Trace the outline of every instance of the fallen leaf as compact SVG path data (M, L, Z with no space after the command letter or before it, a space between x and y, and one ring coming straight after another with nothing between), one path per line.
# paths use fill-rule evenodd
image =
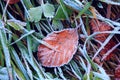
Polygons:
M93 33L96 32L107 31L111 31L112 29L112 27L108 24L107 23L98 21L99 20L92 19L91 22L90 22ZM108 42L110 43L107 43L105 47L103 47L105 48L101 50L100 55L102 55L102 56L106 54L106 52L112 48L112 47L116 45L115 41L112 39ZM104 42L109 35L108 33L103 33L105 34L101 33L103 34L99 34L95 36L96 37L94 38L102 43ZM108 60L112 57L115 50L111 52L110 55L107 56L105 60ZM100 44L98 43L97 45L99 49L100 45Z
M20 1L21 0L3 0L7 2L8 1L10 2L7 4L14 4Z
M68 63L71 60L77 49L78 41L78 36L77 29L66 29L59 31L55 31L47 35L47 36L42 40L46 42L53 47L55 48L53 49L51 49L44 45L40 44L38 47L38 52L37 57L38 55L38 60L40 61L43 66L48 67L56 67L63 66L63 65Z

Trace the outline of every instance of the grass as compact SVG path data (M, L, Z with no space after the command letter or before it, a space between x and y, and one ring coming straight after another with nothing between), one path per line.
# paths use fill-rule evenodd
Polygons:
M95 58L99 55L100 50L101 51L114 35L118 34L119 36L120 32L119 31L120 23L111 19L104 17L99 13L94 12L90 9L93 9L93 2L88 2L84 0L84 4L78 0L53 0L55 1L49 0L20 0L20 2L16 4L8 5L2 0L0 0L0 80L54 80L110 80L111 76L105 71L111 71L109 70L109 66L106 70L106 66L102 65L104 66L99 65L92 60ZM42 40L46 35L53 31L65 29L63 28L70 28L72 27L74 28L79 26L80 30L78 30L80 38L79 44L78 46L78 50L71 61L68 64L61 67L51 68L47 68L42 66L40 62L38 62L37 57L37 48L39 44L41 44L46 45L46 46L51 48L51 46ZM91 33L90 29L89 20L93 18L95 18L102 21L107 23L113 26L113 30L111 31L96 32L92 34L88 34ZM95 36L98 34L102 34L103 33L108 33L110 34L102 44L100 48L97 48L97 47L93 41ZM101 0L99 0L99 4L103 5L107 3L107 0L102 3ZM42 7L46 8L42 11L39 11ZM119 43L114 47L113 48L119 47ZM39 6L39 9L36 10L34 9ZM115 2L110 3L110 4L114 3L115 6L116 2ZM116 65L114 62L108 61ZM107 63L103 62L104 63L108 65Z

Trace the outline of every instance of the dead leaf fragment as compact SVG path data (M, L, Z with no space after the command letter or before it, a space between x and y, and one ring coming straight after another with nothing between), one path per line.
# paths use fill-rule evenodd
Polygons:
M38 55L38 60L40 61L43 66L50 67L58 67L68 63L72 58L75 53L77 49L78 41L78 34L76 29L64 29L66 30L59 31L55 31L47 35L43 40L44 41L51 45L53 48L54 46L54 50L49 48L44 45L40 44L38 47L38 52L37 57Z
M113 30L112 29L112 27L108 24L107 23L98 21L99 20L92 19L91 22L90 22L93 33L96 32L109 31ZM112 39L111 39L108 44L104 47L105 48L101 50L100 55L102 55L102 56L106 54L108 50L109 50L114 46L116 45L115 41ZM102 44L104 42L109 35L110 34L105 33L103 34L99 34L95 36L95 39L101 42ZM114 51L110 53L111 54L107 56L105 60L109 60L113 55ZM97 44L98 47L100 47L100 44Z
M10 2L7 4L14 4L20 1L21 0L3 0L7 2L8 1Z
M115 70L115 80L120 80L120 65L118 65L118 66Z

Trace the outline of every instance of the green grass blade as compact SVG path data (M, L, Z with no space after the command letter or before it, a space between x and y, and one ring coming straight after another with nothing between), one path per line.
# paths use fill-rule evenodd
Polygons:
M28 80L29 78L26 70L19 57L17 54L19 54L14 50L15 49L11 47L11 49L12 57L14 61L17 66L21 71L21 73L26 77L24 78Z
M60 0L60 5L62 9L67 20L70 21L69 18L66 8L66 7L63 2L63 0Z
M11 62L12 65L14 70L15 70L16 75L17 73L17 78L20 80L27 80L24 76L24 74L17 68L13 62ZM28 80L29 80L29 79L28 78Z
M34 33L36 31L32 30L27 33L23 35L18 39L14 42L9 45L12 45L16 43L25 37Z
M84 8L81 10L76 18L78 18L87 11L88 11L89 7L90 9L91 3L92 2L87 2Z
M12 68L10 61L11 61L10 57L9 48L8 50L7 40L6 42L7 38L4 36L6 35L3 29L0 29L0 39L2 46L5 58L5 60L8 72L10 79L11 80L12 80L12 69L11 66ZM0 26L0 27L4 27L2 26Z

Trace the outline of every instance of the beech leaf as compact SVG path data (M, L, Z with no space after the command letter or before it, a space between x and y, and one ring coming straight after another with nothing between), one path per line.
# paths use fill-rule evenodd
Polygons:
M102 22L98 20L92 19L91 22L91 28L94 34L94 32L110 31L113 30L111 26L108 24L104 22ZM111 48L117 44L115 42L112 38L109 42L109 44L108 42L100 52L100 55L103 56L107 53L108 50L113 49ZM104 34L99 34L95 36L95 39L101 42L102 43L106 40L109 35L110 34L106 33ZM108 60L113 56L115 55L113 53L117 50L113 50L109 55L108 54L104 60ZM97 45L99 48L101 46L98 42Z
M47 35L43 40L44 41L49 44L52 48L48 48L47 46L40 44L38 47L38 52L37 57L38 55L38 60L40 61L43 66L50 67L56 67L63 66L63 65L68 63L71 60L77 49L78 41L78 34L76 29L64 29L66 30L56 31L55 31ZM55 49L52 49L53 48Z

